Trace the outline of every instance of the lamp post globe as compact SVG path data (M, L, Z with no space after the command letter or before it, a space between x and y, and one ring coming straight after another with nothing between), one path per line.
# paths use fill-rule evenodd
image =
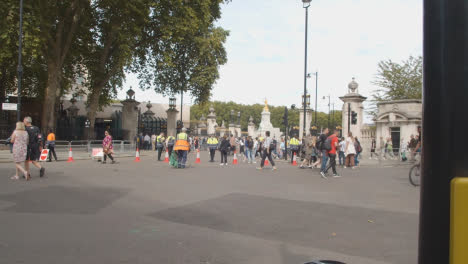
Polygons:
M303 4L304 9L305 8L308 8L310 5L312 1L313 0L302 0Z

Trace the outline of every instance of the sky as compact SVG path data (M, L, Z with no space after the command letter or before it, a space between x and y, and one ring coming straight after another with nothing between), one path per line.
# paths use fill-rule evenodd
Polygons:
M376 74L379 61L390 59L399 63L409 57L422 55L422 37L423 33L422 0L313 0L309 8L307 73L318 72L318 111L328 112L328 98L322 99L329 94L335 109L341 110L342 102L338 97L347 93L347 86L354 76L359 85L358 92L368 98L377 87L371 84ZM270 105L300 105L304 87L305 11L300 0L235 0L222 6L222 16L217 25L229 30L230 34L225 45L229 62L220 67L220 78L214 86L211 100L230 101L246 104L262 103L266 97ZM142 91L138 89L138 80L132 75L128 75L124 88L119 94L118 98L125 98L125 92L131 85L136 92L136 100L149 101L156 103L167 103L168 99L156 94L152 91ZM307 89L312 95L311 101L315 104L315 75L307 80ZM184 103L191 103L189 96L184 96ZM370 122L370 117L366 117L366 121ZM176 101L180 104L180 96Z

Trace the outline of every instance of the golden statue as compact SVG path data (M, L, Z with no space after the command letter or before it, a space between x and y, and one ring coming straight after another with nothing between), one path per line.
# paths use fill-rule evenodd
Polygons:
M269 112L269 109L267 104L267 100L265 97L265 102L264 100L265 104L264 111L267 112Z

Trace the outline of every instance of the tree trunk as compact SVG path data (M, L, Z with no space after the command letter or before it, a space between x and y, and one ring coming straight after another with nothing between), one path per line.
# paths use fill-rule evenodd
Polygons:
M42 131L47 131L47 129L55 129L56 125L56 116L55 107L57 100L57 93L60 89L60 85L61 75L60 68L53 62L48 62L48 77L47 86L45 90L42 113L41 124Z
M98 88L99 87L94 87L93 91L88 100L89 104L88 111L88 118L90 122L91 139L94 139L95 137L94 129L95 125L95 120L97 112L99 105L99 101L100 93L102 89L102 87Z

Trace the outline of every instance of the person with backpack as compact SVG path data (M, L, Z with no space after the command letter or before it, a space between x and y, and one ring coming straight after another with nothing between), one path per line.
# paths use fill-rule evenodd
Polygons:
M356 153L356 154L354 158L355 166L359 166L359 159L358 159L360 155L361 151L362 153L362 148L360 143L357 137L354 138L354 142Z
M227 161L227 157L228 153L230 150L231 149L230 140L227 139L227 135L224 135L220 143L219 149L221 153L221 161L220 166L226 165L226 166L228 165Z
M291 137L289 144L291 151L291 163L293 163L294 156L295 154L297 159L299 148L300 143L296 136L297 135L292 135L292 139Z
M38 160L40 156L40 146L42 142L42 136L38 127L32 125L32 117L26 116L23 121L26 128L27 134L28 132L29 140L27 150L27 154L25 164L25 170L28 172L26 177L30 177L30 172L29 163L31 162L34 166L38 168L40 172L40 177L43 177L45 174L45 168L41 166Z
M254 148L254 144L253 140L251 136L248 136L247 140L246 138L245 149L246 156L248 160L248 163L256 163L254 158L253 155Z
M324 132L319 136L319 140L318 140L316 145L317 149L321 152L322 160L320 171L321 172L325 172L326 167L328 162L328 154L327 150L323 146L325 142L328 137L329 130L330 129L326 128L322 131Z
M354 157L356 155L356 151L354 143L354 139L352 135L352 132L348 132L348 136L346 140L346 144L345 151L346 160L344 168L349 167L351 167L353 170L355 165L354 162L355 162Z
M276 170L275 163L272 157L272 153L274 148L276 148L276 147L273 142L273 140L270 136L270 131L266 131L265 134L266 138L264 140L262 147L262 157L261 164L259 168L256 169L261 170L264 168L265 159L268 158L272 166L272 170Z
M339 130L334 130L334 131L325 141L323 145L323 150L324 148L327 152L327 157L328 155L330 161L328 166L324 171L320 172L322 178L327 178L326 174L331 167L332 169L334 179L335 178L342 177L337 173L336 168L336 158L337 150L339 147L338 140Z

